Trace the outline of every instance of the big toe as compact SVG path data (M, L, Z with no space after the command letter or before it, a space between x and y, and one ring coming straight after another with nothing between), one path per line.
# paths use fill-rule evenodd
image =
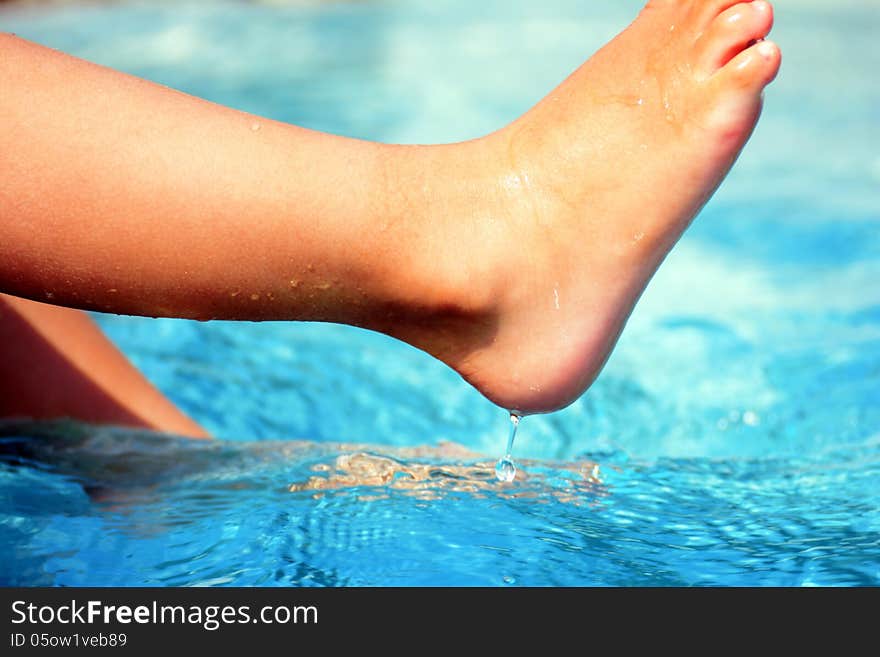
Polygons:
M752 2L740 2L729 7L717 14L708 24L696 42L695 53L695 68L702 77L708 78L750 47L755 42L765 37L770 31L773 21L773 10L771 4L764 0L756 0Z

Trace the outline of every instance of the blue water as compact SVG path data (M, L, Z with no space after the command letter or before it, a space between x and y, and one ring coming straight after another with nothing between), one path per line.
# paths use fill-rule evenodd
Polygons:
M775 38L785 52L782 73L767 93L764 117L736 168L649 285L598 382L566 411L523 420L514 453L521 472L513 485L495 483L491 469L505 447L509 418L431 357L383 336L341 326L290 323L240 324L97 316L101 325L163 391L222 440L209 445L125 431L47 424L3 428L0 470L0 583L34 585L879 585L880 581L880 88L880 13L871 1L778 0ZM640 3L555 0L533 3L404 0L377 3L95 5L84 8L4 9L0 14L3 30L241 109L335 133L393 142L429 142L465 139L495 129L529 107L635 15Z

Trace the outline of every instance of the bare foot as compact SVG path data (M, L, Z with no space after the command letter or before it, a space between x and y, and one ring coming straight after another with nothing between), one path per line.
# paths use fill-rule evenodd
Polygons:
M472 258L497 264L480 273L492 293L487 316L454 350L443 347L446 342L409 335L403 338L426 346L499 406L525 414L554 411L571 403L596 379L636 302L657 267L727 173L751 133L759 115L763 88L775 77L782 59L777 45L763 39L772 25L772 7L767 1L737 2L726 0L656 0L648 3L634 23L520 119L489 138L504 162L498 193L490 194L478 220L479 244Z
M773 10L767 1L651 0L635 22L518 121L488 137L463 144L426 147L383 146L314 133L218 107L0 34L0 79L12 81L0 112L14 119L0 153L26 153L5 161L0 279L9 294L109 312L198 318L315 320L354 324L393 335L440 358L499 406L525 414L557 410L576 400L598 375L636 301L661 261L727 173L758 119L762 90L777 74L781 53L773 43L760 40L770 31ZM150 125L146 142L130 125ZM119 120L107 125L107 106Z

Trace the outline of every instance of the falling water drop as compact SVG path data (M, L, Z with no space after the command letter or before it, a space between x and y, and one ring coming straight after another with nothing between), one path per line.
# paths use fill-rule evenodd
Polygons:
M496 477L500 482L510 483L515 479L517 471L516 465L511 457L512 449L517 430L521 417L515 413L510 413L511 427L504 457L499 459L495 468Z
M515 478L517 469L515 463L510 459L505 457L498 460L495 469L496 477L500 482L511 483Z

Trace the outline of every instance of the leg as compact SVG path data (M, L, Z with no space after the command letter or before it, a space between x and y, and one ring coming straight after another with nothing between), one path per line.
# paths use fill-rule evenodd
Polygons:
M527 114L500 131L468 143L427 147L381 145L325 135L233 111L6 36L0 42L0 154L0 290L35 299L113 312L198 318L299 319L347 323L387 333L427 351L450 365L495 403L526 413L550 411L572 402L595 379L649 277L730 168L758 118L762 89L775 77L781 54L769 40L751 45L769 31L773 13L768 2L656 0L649 3L637 20Z
M134 426L200 438L208 437L206 432L177 409L132 366L83 312L44 304L0 294L0 417L24 416L39 419L69 417L91 422Z

